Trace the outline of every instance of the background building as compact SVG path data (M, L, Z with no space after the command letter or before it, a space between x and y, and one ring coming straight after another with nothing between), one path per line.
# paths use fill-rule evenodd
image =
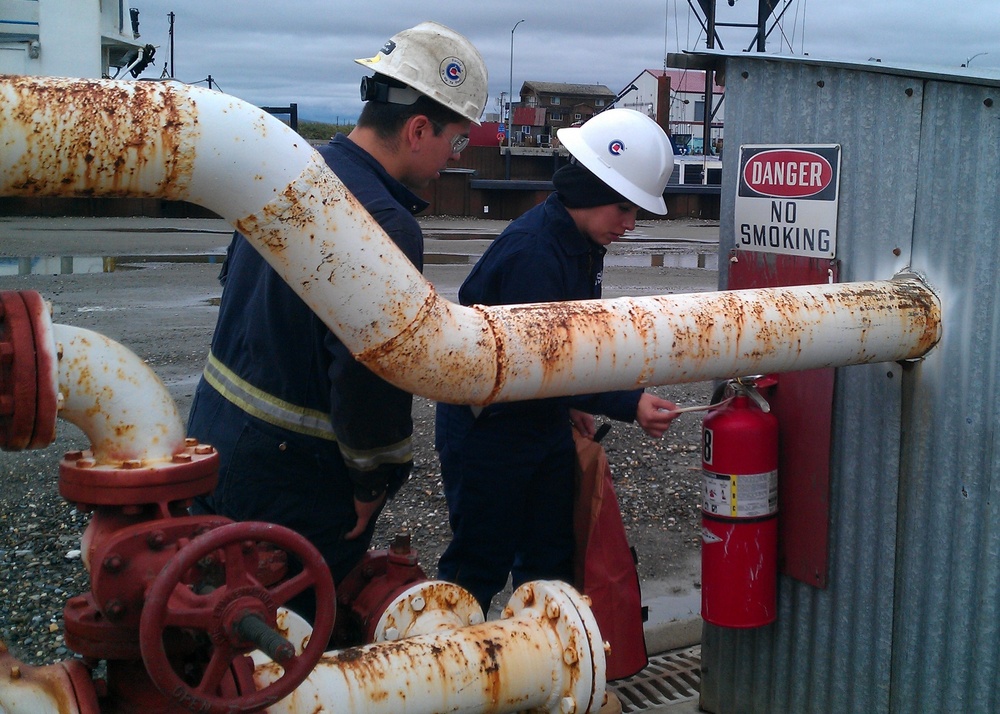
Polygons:
M706 106L705 92L706 88L705 72L700 70L669 69L665 70L646 69L630 82L622 91L617 106L631 108L645 113L665 127L672 136L678 153L685 154L703 154L705 110ZM711 137L710 154L721 155L724 130L725 107L723 87L713 82L712 99L710 115Z
M530 117L524 110L544 110L543 125L535 127L541 131L524 133L552 137L560 128L582 123L612 105L617 95L606 86L597 84L575 84L534 81L525 81L520 90L520 106L514 106L514 132L521 130L517 120L521 117ZM537 111L531 117L538 118Z
M0 0L0 74L92 78L113 77L127 70L136 70L136 76L152 61L153 47L139 41L139 10L128 7L124 0Z

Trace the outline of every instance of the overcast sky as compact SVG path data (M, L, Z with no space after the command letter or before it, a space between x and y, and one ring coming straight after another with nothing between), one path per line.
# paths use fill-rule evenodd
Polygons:
M665 53L705 48L705 35L687 0L627 0L618 4L602 0L475 0L462 3L443 0L391 0L335 2L328 0L129 0L140 12L141 40L157 47L155 62L141 77L156 78L171 65L167 13L174 12L174 77L188 83L203 82L209 77L224 91L259 106L298 103L300 120L353 121L361 110L358 87L365 70L352 60L374 55L388 37L423 20L436 20L468 36L485 57L490 77L488 111L495 111L501 92L508 93L512 80L515 97L524 80L602 84L617 93L645 69L663 69ZM958 70L968 59L970 70L1000 77L1000 0L791 0L778 28L767 39L768 52L864 62L873 57L901 66L939 66ZM756 0L718 0L719 23L755 22ZM741 51L753 43L753 29L721 26L717 30L725 51Z

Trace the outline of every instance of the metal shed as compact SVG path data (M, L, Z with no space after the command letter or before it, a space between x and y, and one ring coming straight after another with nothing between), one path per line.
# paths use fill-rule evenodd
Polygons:
M993 444L1000 431L1000 409L997 404L1000 309L1000 77L894 67L874 62L854 64L797 57L706 52L669 56L670 65L716 69L727 90L727 140L721 204L721 255L736 246L735 211L739 164L733 157L741 146L756 144L834 144L842 147L837 259L840 281L886 279L907 268L924 276L942 300L943 340L916 364L888 363L838 368L835 375L830 460L828 582L824 589L781 576L776 623L745 631L704 625L701 707L709 712L1000 712L1000 451ZM728 286L726 267L720 270L720 289Z

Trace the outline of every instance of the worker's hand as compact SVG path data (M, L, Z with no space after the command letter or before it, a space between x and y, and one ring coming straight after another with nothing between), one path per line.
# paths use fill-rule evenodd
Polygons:
M378 513L386 499L386 495L384 492L381 497L369 502L363 502L355 499L354 503L357 520L355 527L344 536L345 540L353 540L359 537L366 529L372 517Z
M659 438L666 432L674 418L678 417L677 406L672 402L645 391L641 396L637 407L636 420L639 425L650 437Z
M571 422L576 430L585 437L593 439L596 432L596 423L593 414L570 408L569 413Z

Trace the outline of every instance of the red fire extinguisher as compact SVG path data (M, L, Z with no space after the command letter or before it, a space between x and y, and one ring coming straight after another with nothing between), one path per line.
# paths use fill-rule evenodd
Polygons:
M726 384L723 401L706 415L703 424L702 619L714 625L737 628L758 627L775 621L777 608L778 421L757 389L753 378L742 378Z

